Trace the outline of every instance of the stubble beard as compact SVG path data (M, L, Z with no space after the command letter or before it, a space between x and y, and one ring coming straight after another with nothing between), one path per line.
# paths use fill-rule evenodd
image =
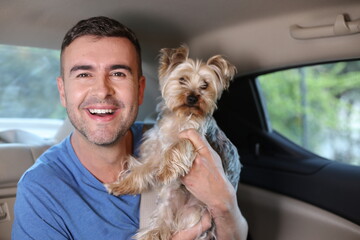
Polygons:
M109 130L107 126L100 126L94 130L89 129L88 125L87 125L86 121L76 116L76 114L70 109L72 108L67 108L67 113L70 121L76 130L89 142L98 146L108 146L115 145L118 141L124 137L134 122L136 118L138 110L137 105L135 104L130 107L130 111L125 117L120 119L120 123L113 130Z

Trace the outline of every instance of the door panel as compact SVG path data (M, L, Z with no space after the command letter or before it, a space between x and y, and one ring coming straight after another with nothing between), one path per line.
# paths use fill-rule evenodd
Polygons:
M249 228L249 232L253 240L323 240L356 240L360 239L360 227L352 222L310 204L279 194L249 185L245 184L240 184L238 190L238 200L241 210L248 222Z

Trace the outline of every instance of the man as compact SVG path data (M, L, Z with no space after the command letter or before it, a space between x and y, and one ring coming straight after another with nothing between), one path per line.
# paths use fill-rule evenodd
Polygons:
M105 17L97 17L81 21L66 34L61 49L61 75L57 80L62 105L67 109L68 116L75 128L74 132L61 143L53 147L41 156L34 165L24 174L19 183L15 211L15 217L12 236L14 240L39 239L98 239L131 239L139 227L139 213L140 195L133 196L127 195L117 197L107 193L103 183L110 183L116 180L120 171L124 170L124 160L128 154L135 154L142 135L142 125L134 122L140 105L143 100L146 79L142 76L140 46L136 37L132 31L116 21ZM183 178L183 183L192 193L207 205L217 228L218 239L245 239L247 234L247 225L237 206L236 193L224 174L219 157L211 148L208 143L193 130L181 132L180 137L189 138L195 146L207 146L198 156L190 173ZM199 231L204 231L210 227L210 216L205 216L197 226L174 235L173 239L194 239Z

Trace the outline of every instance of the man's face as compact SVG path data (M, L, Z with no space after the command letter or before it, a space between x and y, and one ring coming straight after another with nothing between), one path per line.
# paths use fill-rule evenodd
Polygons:
M84 36L76 39L63 51L62 60L63 76L57 79L58 87L62 104L67 110L69 118L77 131L75 134L80 133L89 141L98 145L106 145L113 144L123 136L135 120L138 110L139 105L142 104L145 85L145 79L138 72L139 67L135 48L129 40L125 38L115 37L108 37L98 38L91 36Z

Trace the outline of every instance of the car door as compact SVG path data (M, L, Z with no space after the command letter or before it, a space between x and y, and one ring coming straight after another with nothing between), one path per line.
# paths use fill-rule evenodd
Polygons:
M250 238L255 240L270 239L282 240L309 239L350 239L360 239L360 166L337 161L322 156L302 146L283 134L285 130L280 127L284 126L291 132L295 131L296 126L291 121L301 122L301 116L296 116L291 111L297 107L288 104L296 97L301 104L301 98L298 93L301 89L301 83L296 84L300 90L289 90L290 94L285 94L287 78L294 80L288 75L265 76L269 73L237 77L232 84L228 92L223 95L215 116L219 125L238 148L243 166L241 174L241 183L238 190L238 198L239 206L248 221ZM312 100L315 107L319 108L319 112L314 114L307 122L310 126L322 114L319 102L327 100L320 97L322 89L312 93L317 100ZM353 131L356 136L356 143L350 148L358 154L359 148L359 127L355 121ZM273 88L268 88L266 95L262 91L270 81L275 81ZM321 132L319 126L313 125L309 134ZM332 138L328 136L317 137L316 141L325 142ZM358 94L360 90L355 85L350 88ZM345 148L350 142L338 141ZM281 112L285 119L275 119ZM318 78L310 78L306 81L319 81ZM278 103L271 106L270 102L277 99ZM360 103L360 93L355 99ZM359 117L358 105L355 112ZM282 130L281 134L276 128ZM269 114L270 109L274 114ZM360 72L360 68L355 71ZM330 82L325 79L325 83ZM353 83L353 79L348 82Z

